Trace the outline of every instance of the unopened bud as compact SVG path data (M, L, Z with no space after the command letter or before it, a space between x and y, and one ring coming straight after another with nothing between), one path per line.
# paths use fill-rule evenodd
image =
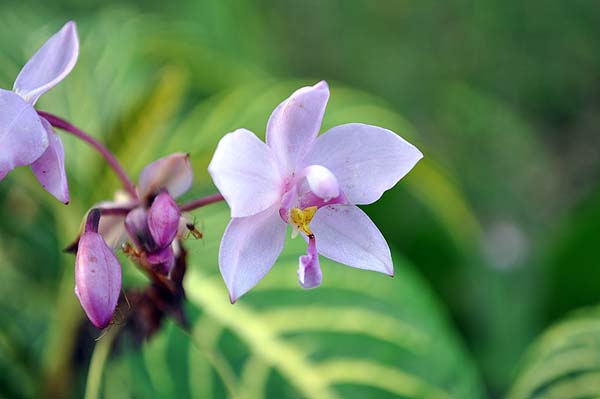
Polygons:
M150 232L154 240L158 247L163 248L170 246L171 242L175 239L179 226L180 212L178 207L171 195L167 192L162 192L156 196L148 212L148 217L147 221Z
M121 267L115 255L105 242L101 235L93 231L86 231L80 238L77 252L75 268L75 293L90 321L98 328L105 328L111 321L119 298L121 287Z

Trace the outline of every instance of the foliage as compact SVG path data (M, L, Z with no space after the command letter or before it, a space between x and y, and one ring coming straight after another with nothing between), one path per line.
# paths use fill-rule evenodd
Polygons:
M600 321L598 308L591 308L577 311L569 317L557 323L547 330L532 346L522 364L515 383L508 398L569 398L596 397L600 389L600 375L598 371L600 366Z
M308 393L305 378L314 378L314 387L343 396L409 396L421 389L454 397L482 397L478 365L489 393L500 396L512 382L515 363L534 336L548 323L574 308L597 303L598 255L594 244L600 222L598 211L598 75L600 56L597 45L600 10L593 2L449 1L396 2L334 1L300 3L265 0L241 1L83 1L61 0L46 2L7 0L0 5L0 87L9 88L20 67L39 44L69 17L77 20L82 40L82 55L72 76L41 99L40 108L65 117L107 144L135 178L145 163L174 151L190 151L196 175L190 198L214 191L205 169L219 137L242 125L262 135L269 112L296 87L326 78L333 89L324 127L357 120L387 127L416 143L425 154L425 161L375 205L364 207L393 246L398 276L391 280L326 263L324 288L301 293L295 282L295 257L301 254L292 243L270 276L237 305L229 306L217 273L216 246L226 222L226 210L217 206L193 214L206 239L188 242L193 267L186 281L194 327L189 336L171 323L139 352L118 350L95 377L106 397L124 391L144 397L156 392L176 396L208 393L221 397L234 390L275 396ZM0 183L0 272L0 393L9 397L69 392L78 398L85 391L93 340L82 325L82 313L73 295L72 257L60 252L75 236L86 208L112 195L118 183L96 154L64 134L72 201L68 208L55 203L38 187L26 169L16 171ZM123 258L126 286L145 285L145 279ZM533 360L520 374L511 394L519 393L530 370L542 370L542 363ZM552 329L556 344L573 339L570 329ZM531 392L540 394L538 382L527 379ZM301 377L288 371L299 364Z

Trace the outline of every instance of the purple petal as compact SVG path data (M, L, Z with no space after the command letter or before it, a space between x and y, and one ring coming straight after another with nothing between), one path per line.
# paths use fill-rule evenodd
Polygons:
M34 105L40 96L52 88L66 77L75 66L79 53L79 43L76 26L75 22L71 21L64 25L62 29L51 37L32 57L23 68L16 79L14 86L14 91L26 100L29 104Z
M69 204L69 192L64 162L64 149L62 141L58 135L53 130L51 124L41 117L41 121L47 132L49 144L45 152L36 161L31 164L31 169L43 188L64 204Z
M306 255L300 256L299 261L298 277L301 285L304 289L309 289L317 287L322 283L322 274L318 257L315 238L309 239L309 241Z
M103 329L110 323L117 304L121 288L121 268L115 255L106 244L100 234L92 232L86 232L80 238L75 267L75 292L90 321L98 328Z
M369 204L375 202L387 190L393 187L400 179L406 175L423 156L418 149L391 131L379 127L362 124L347 124L335 127L318 137L312 150L307 156L305 162L325 166L336 176L342 191L350 203L357 204Z
M209 165L208 170L215 184L230 207L232 217L244 217L260 213L273 205L279 200L282 189L282 184L276 159L272 151L251 132L244 129L239 129L234 132L225 135L220 141Z
M163 274L168 275L170 271L173 267L175 263L175 259L173 250L171 245L151 253L147 254L147 261L159 272Z
M125 219L125 227L131 239L138 248L147 252L152 252L158 249L156 244L154 241L149 229L147 220L148 218L148 212L141 206L134 209L128 213Z
M29 165L39 158L46 150L48 146L48 135L40 118L32 106L24 101L21 97L12 92L0 89L0 178L4 177L8 172L18 166Z
M315 85L299 89L277 107L271 115L267 125L266 141L276 155L284 173L289 174L294 172L302 158L310 149L321 127L323 117L329 96L329 88L324 80Z
M177 234L179 225L180 213L178 206L168 192L161 192L154 200L148 212L148 226L151 234L156 244L161 248L169 246Z
M138 190L141 199L151 195L156 194L163 189L168 191L174 199L183 194L191 187L193 180L193 174L189 159L189 154L185 153L177 153L158 159L145 167L140 174Z
M317 211L310 225L311 229L319 243L318 248L319 254L343 264L361 269L370 270L393 275L393 266L390 251L386 241L379 230L365 213L357 207L352 205L327 205Z
M282 250L285 240L286 224L281 220L277 207L272 207L263 212L249 217L232 219L226 229L222 239L219 254L219 260L220 270L230 294L230 299L232 303L258 283L272 267Z

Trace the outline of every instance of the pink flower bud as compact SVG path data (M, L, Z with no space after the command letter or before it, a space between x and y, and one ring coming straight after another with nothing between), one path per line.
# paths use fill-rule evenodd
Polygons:
M167 192L162 192L156 196L148 212L148 217L147 221L150 232L154 240L158 247L163 248L169 246L176 236L179 226L180 212L178 207L171 195Z
M115 255L105 242L101 235L93 231L87 231L80 237L75 267L75 293L79 300L90 321L98 328L105 328L111 321L119 298L121 287L121 267Z
M156 250L157 246L149 230L148 223L148 212L142 207L137 207L128 213L125 219L125 227L130 237L138 248L147 252L152 252Z
M175 259L173 250L171 245L164 248L148 254L147 257L148 263L150 263L156 271L163 274L168 275L170 271L173 267L175 263Z

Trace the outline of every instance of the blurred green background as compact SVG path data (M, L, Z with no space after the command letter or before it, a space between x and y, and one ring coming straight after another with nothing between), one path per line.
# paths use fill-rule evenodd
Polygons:
M75 237L84 211L97 201L111 198L119 184L92 150L63 133L72 201L66 208L42 191L25 167L13 172L0 185L0 397L127 397L373 397L584 397L600 395L600 326L597 308L571 311L600 303L600 45L600 5L594 0L486 1L321 0L317 1L225 0L135 1L55 0L43 2L3 0L0 6L0 87L9 89L19 70L36 49L69 18L78 22L82 51L75 72L38 102L38 108L62 116L107 143L135 178L146 163L174 151L190 151L195 169L195 188L185 198L215 192L205 168L220 136L242 126L262 136L271 110L297 88L325 78L332 89L323 129L345 122L365 122L390 128L420 147L426 158L378 203L365 207L391 245L397 273L393 279L323 261L324 285L307 293L298 287L295 269L303 244L292 240L270 275L236 305L230 305L216 263L219 240L229 217L227 207L218 204L193 213L206 238L187 241L191 266L185 282L193 329L186 333L170 322L139 350L127 346L109 355L109 339L93 340L101 334L89 328L73 292L73 257L61 251ZM145 285L145 278L122 256L126 286Z

